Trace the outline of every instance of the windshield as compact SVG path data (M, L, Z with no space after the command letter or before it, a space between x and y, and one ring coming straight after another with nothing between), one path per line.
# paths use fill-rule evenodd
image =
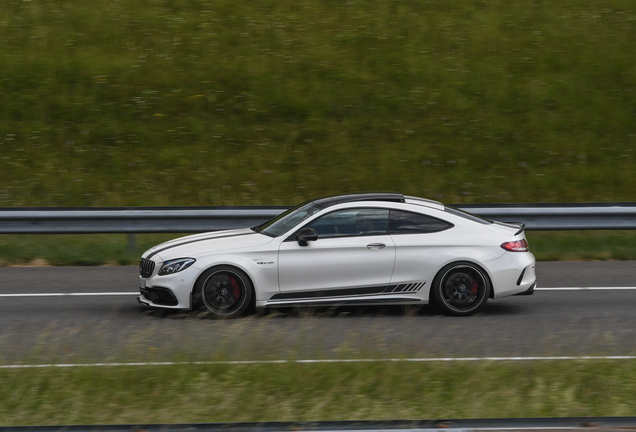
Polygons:
M288 210L265 223L257 227L253 228L254 231L265 234L272 237L277 237L285 233L293 228L301 222L322 209L311 202L304 202Z

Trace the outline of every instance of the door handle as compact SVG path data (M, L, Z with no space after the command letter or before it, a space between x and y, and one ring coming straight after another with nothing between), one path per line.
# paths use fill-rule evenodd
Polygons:
M376 249L382 249L386 247L386 245L381 243L374 243L366 245L366 248L371 250Z

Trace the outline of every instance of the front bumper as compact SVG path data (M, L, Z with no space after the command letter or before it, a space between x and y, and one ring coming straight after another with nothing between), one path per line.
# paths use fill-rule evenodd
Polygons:
M146 301L152 304L160 306L176 306L180 303L177 298L171 290L166 288L160 287L156 288L146 287L140 287L140 299L143 297Z
M161 267L162 262L157 259L153 270L149 277L145 277L139 276L139 293L138 302L148 307L179 309L191 309L191 295L195 281L197 280L201 270L192 266L180 272L168 275L159 276L157 273Z

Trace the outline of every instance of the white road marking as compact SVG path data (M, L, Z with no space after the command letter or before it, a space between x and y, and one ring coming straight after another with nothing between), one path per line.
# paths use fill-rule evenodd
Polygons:
M82 292L76 293L30 293L8 294L0 294L0 298L15 297L53 297L76 296L116 296L139 295L139 292L98 292L94 293ZM535 291L578 291L611 290L636 290L636 287L550 287L548 288L536 288Z
M536 288L535 291L576 291L597 290L636 290L636 287L552 287L550 288Z
M319 359L297 360L269 360L237 361L208 361L186 362L131 362L101 363L80 363L74 364L70 363L58 364L34 364L0 365L0 369L56 368L90 367L153 366L205 365L260 365L283 364L313 364L336 363L368 363L391 362L463 362L486 361L551 361L574 360L636 360L636 356L532 356L528 357L462 357L456 358L452 357L440 358L411 358L397 359L393 358L385 359Z
M53 297L76 296L114 296L135 295L139 295L139 292L98 292L96 293L31 293L9 294L0 294L0 297Z

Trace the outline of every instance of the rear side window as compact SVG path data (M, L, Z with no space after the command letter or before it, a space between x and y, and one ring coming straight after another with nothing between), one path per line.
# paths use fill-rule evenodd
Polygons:
M420 214L403 211L391 210L389 221L389 234L405 234L428 233L432 233L442 231L453 227L453 224L436 218Z

